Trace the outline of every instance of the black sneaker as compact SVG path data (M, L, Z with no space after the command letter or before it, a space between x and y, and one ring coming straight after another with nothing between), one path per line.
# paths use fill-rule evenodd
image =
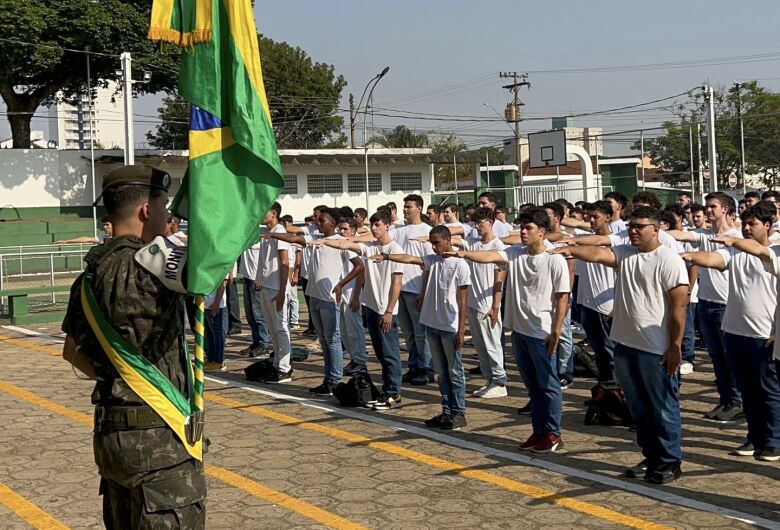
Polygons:
M459 430L467 425L465 414L462 412L456 412L442 421L441 428L443 430Z
M624 475L629 478L633 478L635 479L640 478L644 478L647 472L648 468L648 460L646 459L633 466L628 468L624 471Z
M780 451L778 448L771 446L767 446L761 450L756 452L755 456L754 456L756 460L768 462L775 462L780 461Z
M428 427L437 428L441 428L445 421L450 421L449 414L442 413L438 415L425 421L425 425Z
M730 454L737 456L755 456L761 451L756 451L755 447L750 441L746 441L745 443L731 451Z
M409 382L413 385L418 386L423 386L428 384L429 380L429 376L423 372L419 372L414 375Z
M520 415L530 415L532 411L531 405L531 401L529 400L526 404L521 407L518 408L517 413Z
M573 380L567 377L562 377L560 378L561 390L565 390L573 386Z
M727 405L722 408L722 410L714 415L711 419L717 422L722 423L737 422L744 419L745 416L741 405Z
M275 367L269 378L264 381L267 383L275 384L291 382L292 378L293 370L291 369L286 372L282 372Z
M649 468L644 477L644 481L651 484L661 485L664 484L669 483L681 477L682 473L679 462L678 464L662 464L654 468Z
M317 335L316 330L315 330L311 328L304 330L302 333L303 336L308 337L317 337Z
M416 372L410 369L407 372L403 374L402 378L402 382L405 383L410 383Z
M385 395L384 398L374 403L372 407L373 410L386 410L398 407L401 402L401 395Z
M231 336L232 335L238 335L242 333L242 328L239 326L235 326L230 328L229 329L227 335Z
M343 369L344 374L349 375L347 376L352 376L358 373L364 373L368 371L366 365L354 362L355 361L350 361Z
M723 410L724 406L725 405L719 404L718 405L708 412L704 413L704 417L708 419L712 419L719 413Z
M335 385L333 385L326 381L323 381L323 383L313 388L311 388L307 391L316 395L328 396L332 394L333 389Z

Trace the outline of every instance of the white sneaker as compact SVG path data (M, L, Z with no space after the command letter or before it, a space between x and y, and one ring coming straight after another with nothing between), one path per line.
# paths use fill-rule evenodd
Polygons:
M680 374L683 375L688 375L694 372L694 366L692 363L688 362L683 362L680 366Z
M489 383L485 385L484 385L478 389L472 392L472 396L477 397L483 397L484 393L488 390Z
M483 393L479 397L486 399L505 397L508 395L506 387L495 382L491 382Z

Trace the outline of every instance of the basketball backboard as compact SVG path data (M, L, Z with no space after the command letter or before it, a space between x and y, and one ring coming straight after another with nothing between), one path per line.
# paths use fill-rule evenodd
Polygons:
M566 143L565 130L555 130L528 134L529 150L529 163L531 168L537 168L549 166L561 166L566 165L567 161Z

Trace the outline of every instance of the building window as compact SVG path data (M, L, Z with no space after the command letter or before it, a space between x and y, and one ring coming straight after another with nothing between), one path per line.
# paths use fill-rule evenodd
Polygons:
M364 172L359 174L348 174L348 193L361 193L365 192L365 176ZM382 192L382 179L380 173L369 173L369 192Z
M284 182L283 187L282 194L293 195L298 195L298 190L297 175L284 175Z
M343 193L343 180L341 174L327 174L323 175L307 175L307 190L309 194Z
M390 173L390 191L402 191L406 192L417 191L422 191L422 174L418 172L412 172L408 173Z

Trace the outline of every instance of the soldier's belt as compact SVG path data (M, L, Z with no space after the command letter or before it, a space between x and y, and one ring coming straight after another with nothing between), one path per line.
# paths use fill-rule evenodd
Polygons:
M146 406L123 406L111 407L98 405L95 409L95 427L97 432L109 430L119 430L148 429L167 426L166 422L150 407Z

